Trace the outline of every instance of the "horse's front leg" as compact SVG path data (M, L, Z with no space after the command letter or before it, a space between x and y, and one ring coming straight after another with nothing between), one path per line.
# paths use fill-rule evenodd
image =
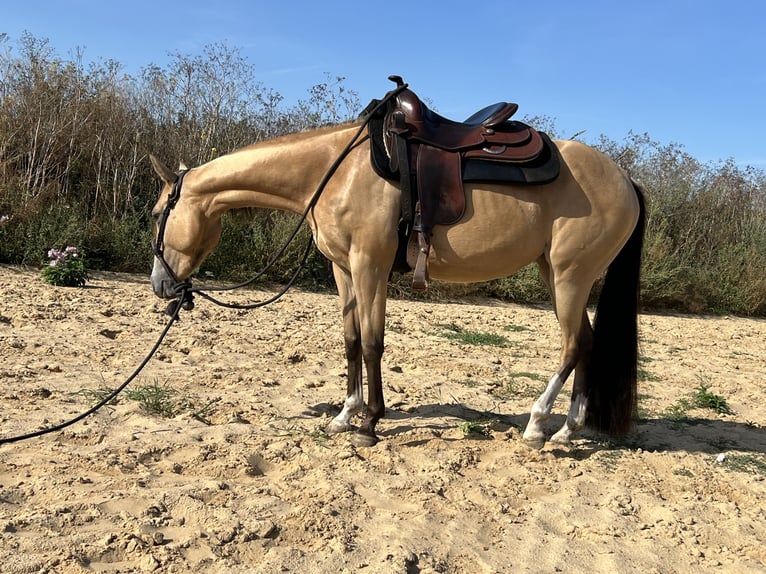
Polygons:
M368 400L366 412L362 423L351 440L357 446L374 446L378 441L375 429L378 422L385 415L385 406L382 385L381 363L383 351L383 327L379 332L372 336L371 341L363 343L363 356L366 369L368 388Z
M330 435L351 430L350 419L364 408L362 384L362 367L363 363L360 326L357 304L352 285L350 274L333 263L333 270L337 286L339 291L343 322L345 353L347 361L347 394L342 411L328 424L327 431Z
M367 407L363 421L351 440L358 446L373 446L378 440L375 430L378 421L386 414L382 386L381 361L384 348L384 334L388 271L390 267L379 261L373 261L367 254L360 254L355 262L353 274L334 264L333 268L341 299L344 324L344 335L348 365L348 391L342 412L328 425L328 432L335 433L350 430L350 418L364 407L362 388L362 368L364 364L368 385Z
M384 336L387 290L387 280L393 259L393 248L390 253L385 255L379 252L377 257L372 256L372 251L358 253L352 261L353 284L361 336L361 352L366 370L368 391L367 406L363 420L352 440L358 446L371 446L377 443L376 426L385 413L385 408L382 385L381 362L384 349Z

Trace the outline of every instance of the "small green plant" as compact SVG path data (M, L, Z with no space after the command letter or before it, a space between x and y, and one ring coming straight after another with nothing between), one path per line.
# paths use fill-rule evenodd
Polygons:
M712 410L717 413L722 414L734 414L724 397L710 392L709 387L701 382L691 400L693 406L699 408L704 408Z
M170 418L182 411L190 409L190 403L187 399L179 400L177 391L167 384L161 385L156 379L152 384L141 386L135 389L126 391L126 396L131 400L139 402L142 409L148 413Z
M48 260L42 269L42 275L45 282L52 285L70 287L80 287L84 285L88 279L88 275L84 255L78 251L77 247L72 246L68 246L62 250L54 248L48 251Z
M320 447L325 448L329 448L329 443L331 436L326 432L324 428L319 427L311 431L306 431L307 436L314 440L315 443Z
M483 423L472 421L467 421L459 425L459 429L466 435L474 434L478 434L485 437L491 437L491 432L490 423Z
M708 409L720 414L734 414L725 398L710 391L708 385L700 383L695 392L688 397L681 398L675 403L666 409L664 413L667 418L676 423L695 424L705 424L704 419L690 417L688 411L692 409Z
M466 344L481 346L490 346L503 347L507 346L508 341L504 336L491 333L481 332L475 332L467 331L455 323L437 325L444 330L441 335L451 340L454 340Z
M675 422L683 422L689 420L688 410L692 407L687 399L682 398L677 402L668 407L664 412L665 416L669 419Z

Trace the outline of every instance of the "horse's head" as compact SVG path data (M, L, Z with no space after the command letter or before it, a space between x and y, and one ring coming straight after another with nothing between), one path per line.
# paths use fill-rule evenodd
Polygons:
M151 277L151 282L154 293L161 298L173 298L178 295L177 287L188 279L220 240L221 224L220 213L210 213L210 199L195 188L193 174L182 164L177 174L153 156L150 157L153 167L164 183L160 196L152 211L154 222L154 262Z

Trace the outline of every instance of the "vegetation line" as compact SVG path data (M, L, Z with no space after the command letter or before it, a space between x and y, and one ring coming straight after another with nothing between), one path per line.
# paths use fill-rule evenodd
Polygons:
M0 33L0 262L40 266L50 250L73 246L83 250L92 269L147 272L150 265L150 211L160 185L146 160L149 153L159 154L167 163L197 165L240 147L283 134L353 119L363 107L355 92L347 88L342 77L331 77L307 90L307 97L288 106L280 94L259 82L254 66L226 43L208 45L197 55L174 54L165 68L148 64L137 76L124 73L119 62L104 60L85 65L80 56L62 59L46 40L26 34L14 41ZM602 137L590 143L611 157L646 189L649 212L642 279L643 306L696 312L766 315L766 173L739 165L732 159L703 164L687 154L680 144L660 144L645 134L630 133L622 142ZM295 218L288 214L253 211L225 218L222 243L200 270L201 276L237 282L263 266L272 249L290 230ZM470 287L473 293L526 303L549 300L535 269L530 266L513 277ZM332 283L332 272L320 253L312 254L302 287L329 287ZM426 297L458 296L468 288L436 284ZM278 282L288 277L293 265L289 257L265 279ZM553 120L543 117L524 119L558 138ZM392 293L412 297L406 282L393 278ZM381 78L381 95L388 87L385 78ZM424 94L438 103L439 94Z

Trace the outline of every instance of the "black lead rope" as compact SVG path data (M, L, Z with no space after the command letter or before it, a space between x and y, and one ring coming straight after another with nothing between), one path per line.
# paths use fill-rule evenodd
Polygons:
M195 294L223 308L250 310L263 307L280 299L295 283L304 267L314 242L310 239L299 263L289 281L279 292L265 300L250 304L237 304L223 302L197 288L192 288L190 280L180 281L164 258L164 232L170 213L179 200L183 178L189 170L183 170L175 181L159 223L157 240L153 246L153 252L175 283L174 292L178 295L177 299L168 304L166 311L170 318L150 351L130 376L118 387L88 410L73 418L62 423L25 434L0 439L0 445L8 444L38 437L62 430L75 424L99 410L119 395L140 373L157 351L173 324L178 320L181 309L192 311L194 304L193 299ZM228 287L209 288L208 291L219 292L235 290L249 285L261 278L285 253L318 201L327 184L345 158L357 144L357 141L373 115L403 90L407 88L407 83L391 91L370 110L365 110L365 116L359 129L324 175L295 228L283 245L260 272L247 281Z
M218 306L231 309L250 310L263 307L275 302L285 295L290 288L294 285L300 275L311 252L313 244L310 239L301 259L289 281L285 284L281 290L267 299L259 302L247 304L239 304L224 302L212 296L200 289L192 289L188 291L189 303L193 308L193 304L191 297L196 294ZM211 291L220 291L231 290L230 288L212 288Z
M62 430L73 425L94 413L110 402L132 382L143 369L159 348L162 342L173 324L178 318L179 313L185 300L185 297L179 297L171 316L155 344L147 355L126 381L91 408L74 418L54 426L44 428L37 431L21 435L5 438L0 438L0 445L7 444L37 437Z

